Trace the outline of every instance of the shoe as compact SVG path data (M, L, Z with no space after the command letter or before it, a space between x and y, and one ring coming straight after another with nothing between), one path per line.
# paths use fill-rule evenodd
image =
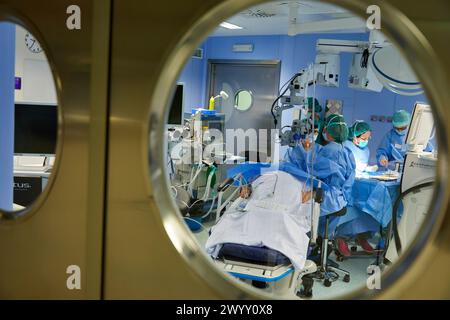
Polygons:
M374 251L373 247L370 244L367 240L368 239L357 239L357 242L366 253L373 253Z
M344 240L340 238L338 239L337 240L337 248L340 254L345 257L350 257L351 255L351 253L348 247L348 245L345 240Z

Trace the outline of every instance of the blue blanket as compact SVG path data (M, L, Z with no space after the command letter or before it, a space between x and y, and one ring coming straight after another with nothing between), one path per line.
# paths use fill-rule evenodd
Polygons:
M307 183L307 185L311 185L311 176L307 173L296 166L290 163L282 162L278 164L264 163L253 163L245 162L247 163L240 164L232 168L227 171L227 177L230 178L234 177L238 174L240 174L244 177L245 181L250 182L262 174L269 172L278 171L283 171L288 173L295 177L298 180ZM325 191L329 189L325 182L321 184L322 189ZM314 179L314 187L317 188L318 186L318 181ZM236 180L236 186L238 183Z

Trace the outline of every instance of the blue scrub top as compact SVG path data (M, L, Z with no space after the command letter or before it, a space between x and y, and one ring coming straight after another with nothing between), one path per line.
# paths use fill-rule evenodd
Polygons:
M405 142L407 134L402 135L398 134L393 127L384 137L379 146L376 153L377 163L381 165L380 161L383 159L387 159L389 162L394 161L398 162L403 163L405 154L406 153ZM433 151L433 145L429 142L425 150L429 152Z
M344 146L350 150L351 150L355 159L356 169L357 173L363 173L367 167L369 162L370 156L370 151L367 145L365 148L361 148L355 145L352 141L349 140L344 142Z
M288 150L285 157L285 161L293 164L324 182L329 187L325 192L324 200L321 206L321 215L327 215L338 211L347 206L347 202L351 195L351 191L355 176L355 170L356 166L354 157L352 152L341 144L335 142L331 142L323 147L315 143L314 149L306 151L301 145ZM313 172L311 172L311 163L313 163Z
M393 127L384 137L381 142L377 150L376 156L378 164L381 165L380 160L385 159L389 161L389 162L394 161L403 162L405 153L406 151L404 147L406 135L399 135Z

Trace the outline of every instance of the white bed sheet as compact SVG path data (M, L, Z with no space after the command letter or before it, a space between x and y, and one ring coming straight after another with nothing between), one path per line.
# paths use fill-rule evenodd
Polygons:
M237 208L242 199L237 199L213 228L210 236L205 245L207 252L216 259L223 243L233 243L254 246L264 246L279 251L289 258L296 269L303 269L306 260L309 242L309 238L307 234L311 228L311 202L301 203L301 195L304 190L304 183L299 181L288 173L279 171L263 174L252 183L253 192L247 203L245 212L240 212Z

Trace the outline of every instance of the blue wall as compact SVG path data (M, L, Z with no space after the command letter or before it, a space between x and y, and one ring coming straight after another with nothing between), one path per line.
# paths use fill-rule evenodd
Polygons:
M186 90L185 111L189 112L194 107L207 105L206 99L207 63L208 59L237 59L268 60L281 60L281 70L280 85L285 83L294 73L306 67L309 63L314 62L316 54L315 47L318 38L331 39L368 40L368 34L322 34L290 36L258 36L236 37L210 37L202 45L204 52L204 60L191 59L180 77L180 81L186 83ZM369 122L373 128L372 140L369 145L371 150L372 161L374 161L375 151L384 135L391 127L391 123L370 121L370 115L379 115L390 116L397 110L404 109L411 111L416 101L428 101L423 95L410 97L397 95L385 89L380 93L360 91L348 88L346 81L351 62L351 54L343 53L341 57L340 88L316 87L316 96L323 107L327 99L343 100L344 115L349 126L356 120L364 120ZM232 53L232 45L240 43L250 43L254 45L254 51L250 53Z
M12 210L13 196L13 163L14 141L14 83L15 61L15 25L8 23L0 23L0 208L6 210Z
M205 107L206 84L207 72L207 60L205 58L201 59L191 58L187 63L179 78L178 82L184 84L184 111L190 113L192 108L201 107ZM200 46L204 51L204 55L206 52L205 47L207 47L205 43Z

